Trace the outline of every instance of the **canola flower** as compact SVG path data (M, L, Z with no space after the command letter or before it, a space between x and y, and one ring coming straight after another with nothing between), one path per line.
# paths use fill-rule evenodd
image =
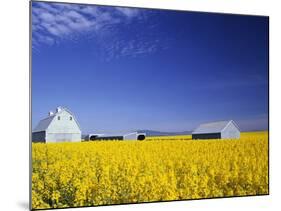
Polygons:
M268 194L268 132L254 132L252 133L242 133L240 140L191 140L191 136L153 137L147 138L146 141L108 141L69 143L32 144L32 208L35 209L101 205L143 202L191 199L219 197Z

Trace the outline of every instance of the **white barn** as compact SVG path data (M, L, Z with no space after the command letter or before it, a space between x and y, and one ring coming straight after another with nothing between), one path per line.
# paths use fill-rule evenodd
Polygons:
M35 142L42 142L46 143L55 142L80 142L81 140L81 130L76 118L75 117L68 109L62 107L58 107L55 113L51 112L49 112L49 116L46 118L41 120L35 128L33 129L32 134L32 141Z
M240 137L240 130L236 123L232 120L228 121L224 121L212 122L202 124L198 127L192 132L192 139L239 139Z

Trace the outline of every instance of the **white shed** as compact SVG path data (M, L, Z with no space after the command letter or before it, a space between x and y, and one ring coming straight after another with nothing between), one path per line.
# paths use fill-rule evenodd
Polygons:
M236 123L232 120L228 120L230 121L225 121L211 122L202 124L198 127L192 132L192 139L239 139L240 137L240 130Z
M123 137L123 140L144 140L146 135L145 133L132 132L132 133L125 134Z
M144 140L146 138L146 134L145 133L131 132L133 133L129 133L123 134L124 133L118 134L112 134L108 133L102 134L90 134L86 135L85 140L89 141L104 140Z

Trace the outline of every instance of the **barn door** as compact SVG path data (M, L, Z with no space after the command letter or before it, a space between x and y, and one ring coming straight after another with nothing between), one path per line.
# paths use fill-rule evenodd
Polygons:
M57 142L71 142L72 140L72 134L66 133L60 133L62 134L57 134Z

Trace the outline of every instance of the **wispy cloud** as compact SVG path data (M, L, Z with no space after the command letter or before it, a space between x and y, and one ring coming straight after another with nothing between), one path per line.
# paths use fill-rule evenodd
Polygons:
M125 8L117 7L116 10L120 12L122 14L128 17L129 18L131 18L137 16L139 14L139 10L130 8Z
M34 2L32 10L32 29L35 40L40 43L43 40L42 37L52 39L57 42L61 39L64 39L70 36L88 31L95 31L107 24L112 24L116 23L116 19L119 19L123 17L114 17L107 11L103 11L97 7L93 6L81 5L77 5L54 3Z
M141 55L152 53L160 49L159 40L155 39L146 40L146 37L141 37L136 35L128 38L124 38L124 32L117 27L130 24L135 20L140 20L143 16L143 12L141 9L114 7L108 7L89 5L68 4L58 3L33 2L32 13L32 45L34 49L39 49L41 45L49 45L60 44L61 41L66 40L73 40L87 34L87 37L92 39L101 50L106 61L114 58L118 58L124 56L130 56L135 57Z

